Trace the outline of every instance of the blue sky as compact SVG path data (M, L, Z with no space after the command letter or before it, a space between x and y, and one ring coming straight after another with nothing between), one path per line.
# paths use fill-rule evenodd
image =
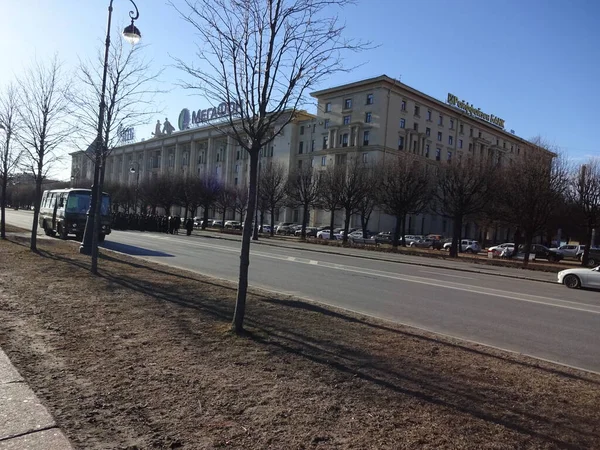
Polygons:
M540 135L566 152L573 161L600 155L592 131L597 128L595 110L600 104L600 26L600 3L596 0L574 0L570 2L551 0L505 0L496 2L468 0L357 0L356 4L341 11L339 15L347 24L347 36L371 41L379 47L350 57L349 66L362 64L358 69L323 82L321 88L383 74L400 79L405 83L441 100L450 92L489 113L506 119L506 128L525 138ZM22 0L3 2L0 24L1 86L14 79L36 58L42 60L57 52L69 70L73 70L78 56L89 57L102 45L105 33L108 0ZM164 0L137 0L141 18L135 23L141 31L147 54L157 70L166 66L162 79L162 88L170 91L158 99L160 108L165 111L147 126L136 129L137 138L149 137L156 119L167 117L175 125L181 108L197 109L209 106L204 100L177 87L177 80L185 76L172 66L174 56L193 62L195 55L195 33ZM113 27L121 29L128 24L129 0L114 0ZM60 178L68 179L70 162L55 171Z

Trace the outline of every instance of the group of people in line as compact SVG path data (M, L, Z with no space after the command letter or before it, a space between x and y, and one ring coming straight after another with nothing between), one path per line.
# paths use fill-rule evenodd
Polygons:
M112 229L119 230L134 230L141 231L160 232L170 234L179 234L179 230L183 226L186 230L188 236L191 235L194 225L193 219L189 218L183 219L179 216L171 216L133 213L118 212L112 214Z

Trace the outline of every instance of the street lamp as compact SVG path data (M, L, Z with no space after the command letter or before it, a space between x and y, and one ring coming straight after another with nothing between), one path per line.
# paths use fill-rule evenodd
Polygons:
M108 17L102 83L100 98L97 130L97 134L95 142L95 156L94 179L92 187L92 193L87 218L83 241L80 247L80 253L92 255L92 272L95 273L96 269L94 265L97 254L98 235L100 224L100 208L102 193L103 170L101 167L103 160L103 153L105 145L102 134L103 130L106 106L105 101L105 97L108 63L110 44L110 35L113 5L113 0L110 0L108 11ZM130 11L131 24L123 30L123 37L133 44L137 43L141 38L141 34L138 28L134 26L134 21L139 18L139 12L137 6L133 0L129 0L134 5L135 11Z
M131 164L129 171L133 174L135 173L136 175L136 182L135 197L134 210L134 214L138 213L137 212L138 199L139 185L139 178L140 174L139 163L135 161L132 161ZM132 166L135 165L136 167Z

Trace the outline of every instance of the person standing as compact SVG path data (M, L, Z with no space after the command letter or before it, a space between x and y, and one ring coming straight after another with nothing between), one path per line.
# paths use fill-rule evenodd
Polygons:
M194 227L194 224L192 219L190 218L188 218L186 222L187 237L188 236L190 236Z

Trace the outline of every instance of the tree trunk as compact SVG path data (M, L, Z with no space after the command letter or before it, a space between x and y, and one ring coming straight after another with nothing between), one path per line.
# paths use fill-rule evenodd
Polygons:
M7 194L8 176L8 169L5 163L5 167L3 169L2 190L0 201L0 238L5 240L6 236L6 230L5 226L6 222L6 217L5 215Z
M301 239L304 240L306 239L306 229L309 218L310 211L309 206L310 205L304 205L303 212L303 216L301 232Z
M404 247L406 247L406 241L405 237L406 231L406 216L405 214L402 218L402 223L401 230L402 234L401 239L403 248Z
M531 249L533 237L533 233L526 231L525 234L525 241L524 252L523 267L527 267L529 262L529 257Z
M366 239L367 237L367 227L368 221L369 219L362 214L361 215L361 223L362 235L363 239Z
M347 209L345 211L344 229L343 234L343 244L346 244L348 240L348 235L349 225L351 217L351 211Z
M329 238L330 240L334 240L333 229L334 231L335 219L335 209L333 209L331 210L330 223L330 231Z
M202 230L206 230L208 220L208 216L209 210L208 205L204 205L203 210L203 218L201 228Z
M453 222L453 232L452 243L449 256L453 258L457 258L461 239L463 216L455 216Z
M270 221L270 236L273 237L275 232L274 227L275 217L274 219L275 213L275 207L272 205L270 209L270 216L271 214Z
M238 334L242 332L245 313L248 282L248 275L250 260L249 256L252 233L252 222L256 205L256 200L258 168L258 164L260 148L253 148L250 152L249 196L247 212L244 223L240 256L240 265L238 286L236 302L234 315L231 330Z
M402 224L403 219L403 215L396 215L396 220L393 237L392 242L394 249L397 249L399 244L399 240Z
M39 174L36 178L35 194L34 203L34 212L30 244L30 250L36 252L37 252L37 231L38 227L39 211L41 203L42 187L42 182L43 164L38 164L38 174Z
M590 249L592 245L593 225L589 219L588 221L586 232L585 240L584 242L585 246L581 261L581 266L587 267L589 262L589 255Z
M514 244L514 250L511 255L510 253L510 258L516 257L517 256L519 247L521 243L521 232L520 228L517 227L514 234L514 240L513 238Z

